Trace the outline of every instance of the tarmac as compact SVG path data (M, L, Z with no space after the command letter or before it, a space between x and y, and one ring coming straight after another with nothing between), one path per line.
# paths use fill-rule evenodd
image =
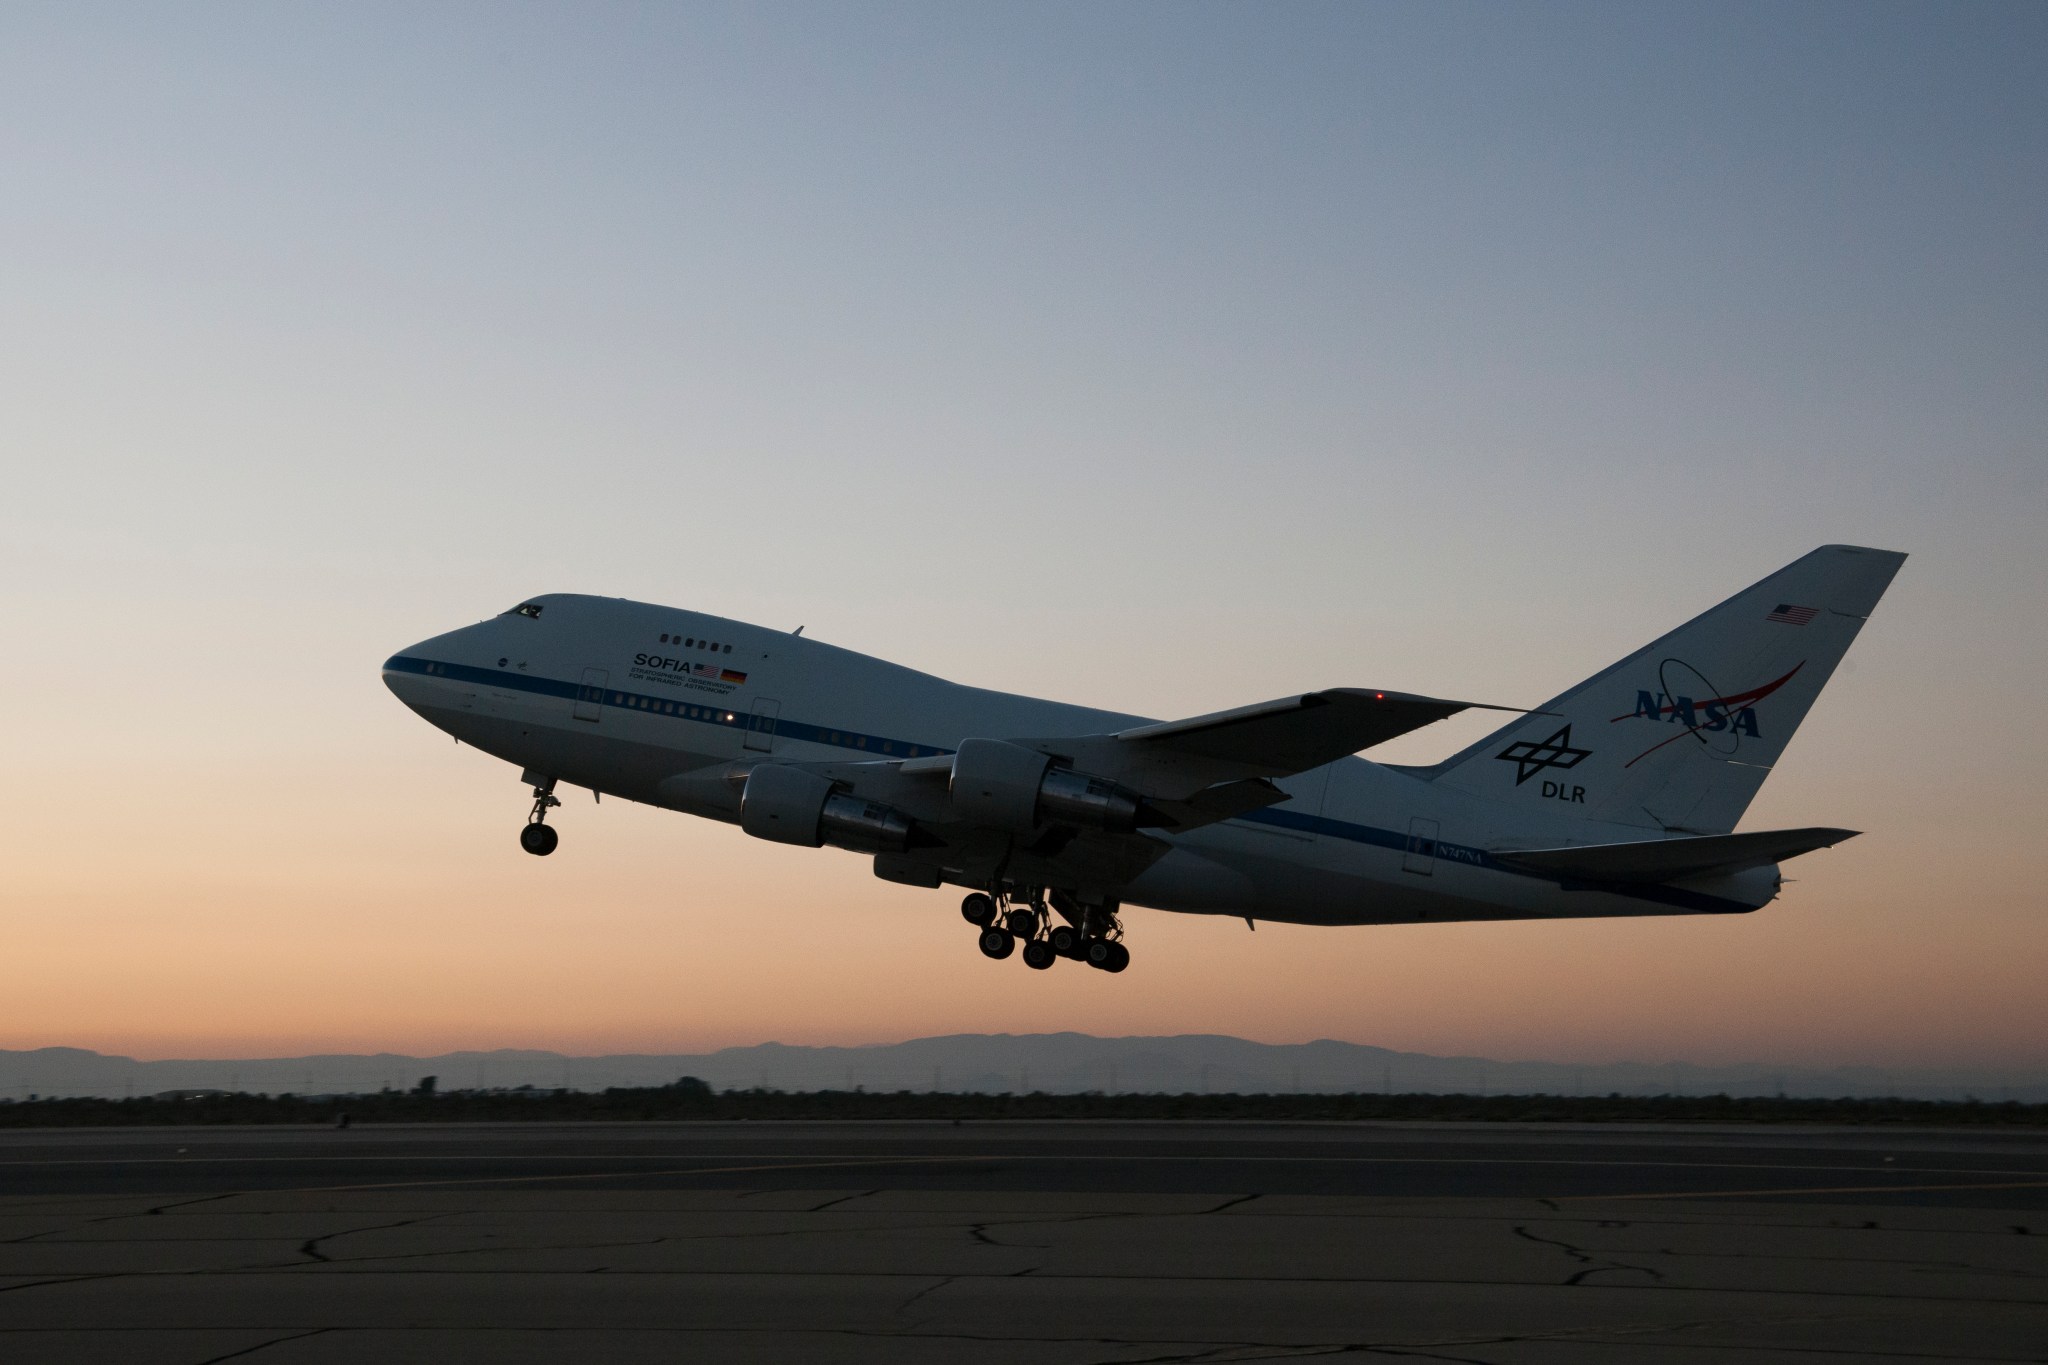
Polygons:
M1397 1358L1537 1365L1564 1362L2048 1361L2048 1132L1842 1128L1199 1123L724 1123L0 1131L0 1360L28 1365L482 1361L1001 1362L1008 1364Z

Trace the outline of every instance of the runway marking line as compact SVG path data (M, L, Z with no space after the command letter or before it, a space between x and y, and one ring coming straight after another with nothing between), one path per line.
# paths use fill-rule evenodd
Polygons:
M1870 1171L1874 1173L2037 1176L2037 1170L1903 1166L1857 1166L1823 1163L1698 1162L1678 1160L1608 1160L1496 1157L1391 1157L1352 1155L1128 1154L1094 1152L1086 1158L1093 1163L1285 1164L1536 1166L1608 1168L1655 1167L1694 1170ZM622 1153L585 1155L544 1153L528 1154L364 1154L335 1156L259 1156L203 1155L113 1158L60 1158L0 1161L0 1169L69 1166L118 1166L236 1164L354 1164L377 1163L599 1161L625 1163L676 1160L673 1154ZM891 1157L846 1154L820 1154L827 1164L984 1161L1060 1161L1072 1158L1056 1152L980 1152L969 1155L919 1154ZM535 1176L537 1180L567 1177ZM658 1170L639 1174L669 1174Z
M1947 1183L1826 1187L1724 1191L1720 1190L1659 1193L1627 1193L1621 1194L1548 1196L1549 1201L1557 1203L1627 1200L1665 1200L1715 1198L1749 1198L1779 1196L2029 1189L2048 1188L2048 1180L1987 1183Z
M651 1177L674 1177L830 1169L868 1169L893 1166L925 1166L974 1163L1017 1158L994 1158L980 1154L838 1159L806 1162L777 1161L742 1165L678 1167L658 1170L579 1172L379 1182L307 1187L297 1186L239 1191L244 1194L362 1192L382 1190L434 1188L512 1183L541 1183ZM1845 1194L1875 1194L2048 1188L2048 1179L2004 1182L1951 1182L1881 1185L1548 1196L1554 1203L1722 1198L1753 1198ZM1604 1165L1665 1165L1674 1163L1629 1163L1555 1162L1542 1164ZM1760 1167L1766 1169L1806 1169L1802 1167ZM1174 1160L1165 1157L1132 1159Z
M393 1189L480 1185L484 1184L550 1182L628 1178L632 1177L755 1173L767 1171L850 1168L902 1165L943 1164L986 1160L978 1156L943 1156L916 1158L880 1158L799 1163L772 1163L742 1166L677 1168L666 1170L624 1172L620 1171L454 1178L443 1180L410 1181L244 1191L253 1195L277 1193L354 1192Z

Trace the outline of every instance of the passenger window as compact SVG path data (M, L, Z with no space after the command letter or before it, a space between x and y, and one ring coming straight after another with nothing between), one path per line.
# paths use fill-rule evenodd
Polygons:
M730 653L732 650L732 646L728 644L729 645L724 646L723 651L725 653Z
M695 643L694 638L685 641L686 647L694 646Z

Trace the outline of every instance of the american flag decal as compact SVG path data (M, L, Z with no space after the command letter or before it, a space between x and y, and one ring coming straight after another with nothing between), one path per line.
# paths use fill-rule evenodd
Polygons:
M1765 617L1769 621L1802 626L1808 623L1819 614L1818 609L1790 604L1779 604Z

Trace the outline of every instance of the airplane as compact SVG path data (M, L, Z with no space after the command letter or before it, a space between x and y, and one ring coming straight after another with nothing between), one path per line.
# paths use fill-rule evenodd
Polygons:
M459 741L519 767L533 798L519 844L532 855L555 851L559 783L732 824L760 840L864 854L879 878L917 888L966 888L961 910L986 956L1048 969L1063 957L1114 974L1128 967L1125 906L1316 926L1754 912L1779 894L1782 862L1855 836L1826 826L1736 833L1733 829L1906 557L1886 550L1831 544L1815 550L1538 707L1515 711L1497 731L1432 766L1377 764L1360 752L1475 705L1383 689L1336 687L1167 722L967 686L793 633L682 609L574 593L531 597L498 616L412 645L383 664L383 681L406 706Z

